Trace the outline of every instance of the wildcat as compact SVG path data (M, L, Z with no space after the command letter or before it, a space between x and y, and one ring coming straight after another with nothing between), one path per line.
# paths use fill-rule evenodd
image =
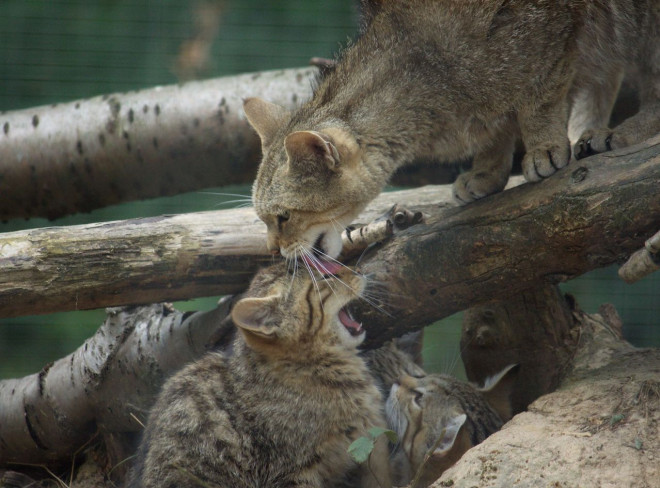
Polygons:
M263 158L253 188L253 202L258 216L267 224L269 251L292 259L312 251L322 258L337 258L341 247L340 233L377 194L397 168L419 158L452 161L473 157L472 169L460 175L454 185L454 196L463 204L502 190L508 180L515 141L520 137L527 151L521 163L526 180L536 181L549 176L569 163L572 140L577 157L633 144L660 131L660 0L418 0L398 1L364 0L365 20L360 37L342 53L334 67L320 80L312 98L293 112L254 97L244 100L244 113L261 138ZM613 130L607 128L610 112L624 73L632 65L640 82L641 111Z
M511 418L511 404L509 398L519 367L513 364L488 380L483 388L456 379L448 375L432 374L415 377L405 374L392 387L386 406L388 422L399 438L398 448L393 457L395 483L408 484L421 468L419 480L412 488L421 488L429 485L451 466L469 449L500 429L503 424Z
M363 328L351 317L345 305L363 293L365 278L344 267L335 277L314 280L311 274L288 271L284 262L258 272L244 296L234 305L231 316L239 331L230 357L214 352L186 367L166 382L150 414L139 453L132 487L182 487L205 486L234 488L263 487L335 487L358 467L346 451L350 443L372 427L385 425L380 394L357 350L365 335ZM368 466L361 466L361 487L391 487L386 440L377 441Z

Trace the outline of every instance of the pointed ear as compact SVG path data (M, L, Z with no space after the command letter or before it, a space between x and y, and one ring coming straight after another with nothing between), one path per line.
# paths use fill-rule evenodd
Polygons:
M289 160L289 170L301 170L304 172L314 172L319 166L310 166L309 161L317 162L333 171L337 171L340 160L340 155L335 145L329 137L319 132L313 131L298 131L288 135L285 140L285 147Z
M511 395L512 391L519 373L520 365L514 364L508 366L497 374L486 379L484 387L480 389L489 405L498 413L503 422L506 422L512 418Z
M259 98L246 98L243 104L244 111L249 122L258 134L262 142L262 146L266 146L270 144L278 129L290 119L290 113L283 107L266 101Z
M275 313L278 297L276 295L263 298L245 298L238 301L234 306L231 313L233 322L246 333L254 334L264 338L275 338L277 327L271 324L273 318Z
M462 427L466 420L466 414L460 414L450 419L445 426L443 425L442 437L435 444L435 448L432 454L435 456L444 457L453 447L461 427Z

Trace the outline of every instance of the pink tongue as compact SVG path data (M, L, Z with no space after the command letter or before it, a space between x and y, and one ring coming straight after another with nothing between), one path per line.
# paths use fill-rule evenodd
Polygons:
M338 317L341 323L347 328L359 331L362 325L350 317L343 307L338 313Z
M328 274L332 275L336 274L340 271L342 267L339 263L326 261L319 258L312 259L306 255L302 258L307 264L314 268L322 274Z

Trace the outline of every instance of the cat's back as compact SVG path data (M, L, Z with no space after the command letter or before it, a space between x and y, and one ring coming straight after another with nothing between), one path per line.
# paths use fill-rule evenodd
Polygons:
M244 440L236 428L241 419L236 414L235 406L226 400L234 388L234 382L229 370L227 358L218 353L211 353L184 368L166 381L152 409L144 432L134 479L138 480L133 487L157 487L194 485L199 472L215 472L231 479L231 471L240 469L241 462L244 458L240 454ZM235 477L235 486L241 487L239 478Z

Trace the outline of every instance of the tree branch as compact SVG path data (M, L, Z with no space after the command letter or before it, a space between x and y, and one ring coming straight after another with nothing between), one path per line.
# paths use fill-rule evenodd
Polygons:
M0 317L7 317L67 310L77 310L178 300L235 293L245 288L258 266L273 262L265 246L266 228L251 208L205 212L56 228L46 228L0 234ZM396 201L432 201L437 195L431 187L423 191L419 190L383 195L361 215L367 222L390 209Z
M363 307L361 314L365 322L382 324L370 337L378 342L394 335L394 329L413 329L470 306L511 295L539 284L561 282L596 268L623 261L660 227L660 137L640 145L578 161L541 183L522 186L461 208L453 207L449 185L382 194L359 218L368 223L396 203L424 214L426 223L410 227L361 259L361 269L389 288L388 315ZM250 208L78 226L29 230L0 235L0 317L173 300L234 293L244 289L258 265L272 262L265 248L265 227Z
M301 68L248 74L153 88L134 92L105 95L85 100L8 112L0 116L0 220L43 216L51 219L72 213L88 211L120 202L174 194L197 189L252 181L260 158L260 141L243 116L242 100L250 96L260 96L290 108L311 95L312 81L318 71L313 68Z
M227 343L234 329L230 321L226 320L231 300L223 299L216 308L208 312L184 313L173 310L162 304L133 308L109 309L106 320L96 333L72 354L47 365L38 373L23 378L0 381L0 396L3 400L0 410L0 467L14 462L23 463L61 462L67 459L99 429L105 432L139 431L155 396L165 378L184 364L197 358L213 347Z
M417 328L466 308L495 299L504 299L541 284L554 284L573 278L593 269L623 261L660 227L660 135L638 146L581 160L540 183L523 185L464 207L439 210L431 206L405 205L426 215L425 224L411 227L362 259L360 268L378 283L387 283L389 316L365 305L361 305L360 319L368 324L379 323L378 329L370 331L370 340L379 342L393 335Z

